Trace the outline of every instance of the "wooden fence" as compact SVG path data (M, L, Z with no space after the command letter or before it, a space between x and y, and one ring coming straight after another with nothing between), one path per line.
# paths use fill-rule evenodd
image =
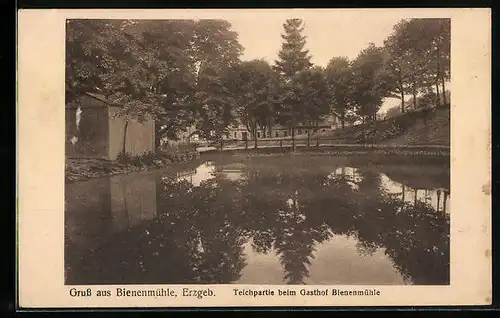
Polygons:
M416 148L449 149L449 146L431 145L392 145L388 143L378 143L373 140L366 139L365 142L355 143L349 143L342 142L339 138L320 136L315 136L317 137L307 139L301 138L293 140L290 138L277 138L249 139L245 140L241 139L224 139L204 145L196 143L192 143L195 149L207 149L207 148L219 150L244 150L269 148L290 149L299 147L302 148L325 147L356 148Z
M194 143L196 147L200 146L205 148L209 147L213 147L219 150L234 149L286 148L305 147L338 146L343 146L389 148L399 147L404 148L415 148L415 146L407 145L392 145L388 144L389 140L404 134L410 127L421 121L427 126L427 121L436 115L437 108L423 108L418 110L406 113L387 119L382 120L375 123L369 123L347 127L344 129L336 131L335 135L325 135L321 133L315 133L309 136L303 134L297 135L292 140L291 136L278 138L224 139L208 143L198 144ZM449 145L438 146L421 144L417 146L428 146L432 148L440 148L444 149L449 148ZM449 110L449 104L444 107L439 108L439 110Z

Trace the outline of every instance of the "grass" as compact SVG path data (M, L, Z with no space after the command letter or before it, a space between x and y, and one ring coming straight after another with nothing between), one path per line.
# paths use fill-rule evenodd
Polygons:
M407 144L411 145L413 144L426 145L430 144L439 145L450 145L450 112L445 109L437 111L434 116L428 119L427 123L420 121L408 129L404 134L386 142L386 143L401 144Z
M295 135L295 146L331 145L350 144L402 145L411 146L411 145L434 146L450 146L450 112L449 108L442 108L438 109L428 108L406 113L386 120L378 121L374 124L373 123L347 127L343 129L330 130L323 132L312 133L309 139L307 134ZM257 141L257 148L276 147L290 147L292 143L291 135L286 137L270 138L259 138ZM229 139L222 142L223 148L228 149L244 148L253 149L255 146L254 140L243 141ZM213 144L214 147L219 148L220 144Z
M319 132L313 135L312 139L328 139L330 143L338 143L353 144L366 142L369 143L403 145L437 145L450 146L450 112L449 108L441 108L439 109L424 109L407 113L385 120L376 122L376 124L368 124L353 126L335 130L323 132Z

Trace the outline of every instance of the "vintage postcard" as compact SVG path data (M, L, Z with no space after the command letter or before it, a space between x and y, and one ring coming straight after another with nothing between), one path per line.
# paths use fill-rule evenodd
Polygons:
M490 9L460 9L182 10L22 10L18 12L18 288L19 308L332 306L491 305L491 201L490 188L491 38Z

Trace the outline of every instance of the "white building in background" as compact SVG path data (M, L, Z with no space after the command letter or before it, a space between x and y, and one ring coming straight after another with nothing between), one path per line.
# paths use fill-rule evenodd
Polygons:
M312 126L305 124L300 124L295 127L295 135L307 135L308 133L323 132L336 129L341 127L341 123L340 116L333 111L332 114L319 122L318 125ZM240 122L239 124L226 128L227 132L223 135L223 139L254 140L252 135L245 125ZM271 131L262 129L258 129L256 134L258 139L265 138L285 138L291 136L291 128L277 124L273 126Z
M333 111L330 115L318 122L318 125L309 127L307 124L300 124L296 126L295 133L296 136L301 135L307 135L308 133L323 132L329 131L341 128L341 124L340 115ZM223 139L238 140L254 140L252 135L245 125L240 122L236 125L233 125L226 128L226 132L222 136ZM262 129L258 129L257 134L257 139L266 138L284 138L291 137L291 129L285 126L276 124L272 128L270 133L266 126L266 130ZM196 132L196 127L193 125L186 129L186 131L178 132L177 136L179 139L175 141L181 143L202 141L202 140ZM165 137L160 140L162 145L170 141ZM350 126L350 123L345 122L345 127Z
M160 140L160 144L163 145L167 144L169 142L178 143L182 143L195 142L200 140L199 136L196 132L196 128L194 125L187 127L186 131L181 131L177 133L177 136L178 140L171 140L167 137L162 137Z

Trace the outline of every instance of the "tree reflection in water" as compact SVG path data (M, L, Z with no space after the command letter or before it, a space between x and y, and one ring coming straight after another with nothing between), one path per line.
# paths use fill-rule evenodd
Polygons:
M369 170L358 169L356 179L344 171L337 173L296 173L285 169L265 170L249 167L243 168L243 177L237 181L227 178L221 169L215 169L213 177L195 186L187 181L164 177L157 180L157 217L114 235L98 248L72 260L69 254L67 262L77 262L68 276L68 283L89 284L149 283L234 283L240 279L242 269L246 266L243 248L246 243L250 243L255 253L267 253L273 250L278 256L284 272L283 281L289 284L304 284L317 246L338 235L356 237L358 253L369 256L382 247L407 282L414 284L449 284L449 215L437 212L429 203L418 201L412 203L385 190L381 183L380 174Z

